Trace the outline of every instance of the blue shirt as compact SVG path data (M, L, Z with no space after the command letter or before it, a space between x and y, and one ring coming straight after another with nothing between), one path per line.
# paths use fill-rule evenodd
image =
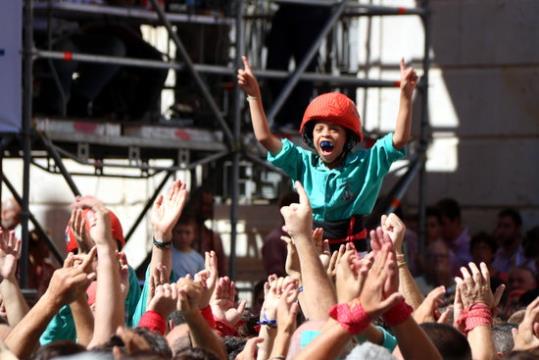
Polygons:
M391 132L380 139L369 149L361 149L347 154L343 165L330 170L320 159L316 153L302 148L285 139L282 140L282 149L277 155L268 154L268 161L285 171L293 181L300 180L310 200L314 221L337 221L349 219L354 215L368 215L372 210L377 198L384 178L393 162L404 157L405 153L404 149L396 149L393 145Z

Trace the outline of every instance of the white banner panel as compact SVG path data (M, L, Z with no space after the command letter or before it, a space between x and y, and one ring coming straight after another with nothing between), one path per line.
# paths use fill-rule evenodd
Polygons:
M19 132L22 122L22 59L21 55L22 45L22 19L23 13L22 4L23 0L0 0L0 24L2 24L2 31L0 31L0 132Z

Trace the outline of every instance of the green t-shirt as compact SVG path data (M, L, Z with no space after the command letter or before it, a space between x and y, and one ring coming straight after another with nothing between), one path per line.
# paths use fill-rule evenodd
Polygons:
M40 338L40 344L45 345L60 340L67 340L76 341L76 330L72 314L68 305L64 305L59 311L51 320ZM129 291L125 301L126 323L127 326L132 327L139 321L135 322L135 311L141 292L140 286L134 270L129 265Z
M300 180L310 200L314 221L337 221L349 219L354 215L368 215L372 210L377 198L384 178L393 162L404 157L406 152L402 149L396 149L393 145L391 132L380 139L369 149L362 149L348 153L343 166L331 170L322 162L317 154L296 145L286 139L282 139L282 150L276 155L268 154L268 161L285 171L293 181Z

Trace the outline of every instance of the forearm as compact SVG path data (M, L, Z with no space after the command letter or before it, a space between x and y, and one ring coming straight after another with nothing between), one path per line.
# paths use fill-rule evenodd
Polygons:
M203 348L209 350L217 355L221 359L226 360L227 356L222 342L212 330L198 309L191 312L184 312L185 319L189 327L193 342L193 346Z
M407 97L401 90L399 110L395 130L393 136L393 145L397 148L403 148L410 139L411 135L412 113L412 99Z
M397 254L397 258L399 275L399 291L404 297L407 304L408 304L415 310L420 306L424 299L424 298L408 268L404 258L404 254Z
M336 303L336 296L325 271L320 261L316 250L309 236L298 236L294 239L298 251L300 262L300 266L302 274L303 294L307 311L311 316L310 320L327 320L330 307Z
M171 246L163 248L159 248L152 244L152 252L150 266L150 276L153 276L155 268L160 265L164 266L166 270L164 276L167 282L170 277L172 266L172 255ZM172 234L163 233L154 231L153 236L154 239L159 242L167 242L172 241Z
M118 327L123 325L124 321L124 303L121 291L121 284L118 264L112 247L107 246L98 246L97 253L98 258L97 273L97 287L94 332L90 346L95 346L107 342L115 332Z
M73 318L75 325L77 337L77 342L85 347L89 345L91 340L93 336L94 322L94 318L90 308L85 298L83 297L70 304L70 308Z
M21 292L16 279L5 278L0 284L0 294L1 294L6 308L8 323L12 327L18 324L24 317L28 313L29 309L27 304Z
M292 335L292 332L286 329L282 330L278 329L273 346L271 352L270 359L283 356L286 358L288 351Z
M248 98L249 105L252 124L256 139L272 154L276 154L280 151L282 146L280 141L271 131L265 114L261 97L259 96L252 98Z
M399 344L398 348L403 356L404 359L443 359L435 346L411 316L407 320L392 328Z
M39 337L46 327L54 315L59 310L61 305L51 295L46 292L19 323L12 329L5 341L5 343L12 352L19 358L28 358L31 354L38 344Z
M491 334L491 326L482 325L481 326L477 326L468 332L467 338L469 343L472 350L472 358L476 360L489 360L494 359L496 354L495 352Z
M268 359L272 351L275 340L277 333L276 327L275 329L265 325L260 327L260 329L258 337L262 339L262 342L258 345L257 360L264 360Z

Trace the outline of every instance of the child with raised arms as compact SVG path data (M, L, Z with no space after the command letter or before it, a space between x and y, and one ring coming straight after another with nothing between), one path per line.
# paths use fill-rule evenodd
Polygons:
M405 156L403 148L410 139L412 108L412 97L417 81L417 75L413 69L405 66L403 59L400 64L400 103L395 130L381 138L369 149L354 149L356 144L362 141L361 121L354 102L344 95L337 92L325 93L313 99L305 111L300 128L300 133L311 151L298 146L287 139L280 139L271 132L263 107L259 85L246 57L243 57L244 68L238 70L238 83L247 95L254 132L257 139L268 151L268 161L285 171L293 181L300 181L308 195L312 207L314 226L324 228L324 238L328 239L333 250L343 243L353 241L359 251L367 250L367 232L364 226L364 217L371 213L380 190L384 176L388 173L391 163Z

